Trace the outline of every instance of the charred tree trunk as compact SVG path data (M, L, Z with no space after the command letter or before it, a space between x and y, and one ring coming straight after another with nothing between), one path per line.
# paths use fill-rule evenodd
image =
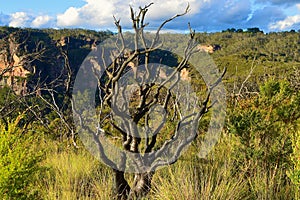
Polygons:
M116 170L114 170L115 176L115 187L114 189L115 193L114 195L116 200L127 200L127 199L131 200L136 199L140 199L146 196L150 192L152 179L154 172L147 172L139 174L135 174L134 182L132 187L130 187L124 176L124 172Z
M116 170L114 170L115 178L115 187L114 189L115 193L114 195L116 200L124 200L128 199L128 196L130 192L130 187L124 176L124 172Z
M140 199L143 197L148 196L146 195L150 192L151 186L152 178L154 174L154 172L144 172L146 173L136 174L135 177L133 187L132 187L129 195L129 199Z

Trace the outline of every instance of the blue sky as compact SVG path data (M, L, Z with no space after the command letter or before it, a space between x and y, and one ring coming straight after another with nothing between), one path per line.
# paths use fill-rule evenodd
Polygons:
M128 1L122 0L53 0L49 1L39 0L0 0L0 25L4 25L16 27L49 28L83 28L101 30L114 30L113 16L120 18L124 28L130 28L129 11L129 4L134 7L143 6L150 2L154 2L148 13L149 29L153 29L158 26L161 21L183 11L188 2L192 8L189 14L175 21L166 27L168 31L183 31L187 29L187 22L191 22L192 27L197 31L202 32L220 31L231 27L245 29L249 27L258 27L266 32L273 31L284 31L293 29L300 30L300 0L162 0L132 0Z

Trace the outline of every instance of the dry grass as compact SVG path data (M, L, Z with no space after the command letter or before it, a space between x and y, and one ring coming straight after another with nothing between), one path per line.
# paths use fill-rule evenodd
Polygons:
M152 190L146 199L167 200L217 200L258 199L262 200L273 199L294 199L295 195L292 185L288 182L284 182L286 176L285 171L281 169L271 170L264 170L259 168L255 169L255 163L245 160L240 166L236 164L237 159L235 156L240 144L238 138L224 134L213 152L205 159L200 159L196 157L198 144L191 147L176 164L158 170L154 177ZM113 176L111 170L102 164L87 152L83 147L78 150L68 149L63 151L56 149L47 153L46 159L43 165L49 168L39 179L37 186L42 192L42 198L50 200L73 200L78 199L82 200L95 199L105 200L112 199Z
M71 200L80 199L84 200L93 199L100 199L106 200L111 198L112 177L108 168L104 166L87 152L81 149L78 153L74 150L48 152L46 160L42 164L48 168L47 172L42 175L39 180L38 185L41 189L43 194L43 199L47 199L52 200L56 199L63 200Z

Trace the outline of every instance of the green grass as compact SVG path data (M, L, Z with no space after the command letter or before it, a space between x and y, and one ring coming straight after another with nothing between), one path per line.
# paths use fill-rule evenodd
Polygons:
M85 200L90 199L111 199L112 179L109 168L105 167L87 152L82 148L79 150L69 149L61 151L53 151L48 153L43 165L47 167L48 171L42 175L37 184L43 192L43 199L53 200L58 199L70 200L81 199Z
M241 147L241 143L238 137L228 133L223 133L221 139L215 149L210 153L206 159L201 159L197 157L197 146L195 142L184 154L176 164L159 169L154 177L150 194L144 199L165 200L218 200L257 199L261 200L270 199L295 199L295 186L289 182L284 169L279 167L271 170L261 168L252 160L247 160L237 153ZM113 181L112 170L102 164L82 148L78 149L68 148L61 150L57 149L47 153L47 157L42 164L48 167L48 171L42 175L37 183L37 187L42 191L42 199L48 199L50 200L59 199L73 200L78 199L104 199L102 200L112 199L112 193ZM244 159L244 162L237 165L239 159Z

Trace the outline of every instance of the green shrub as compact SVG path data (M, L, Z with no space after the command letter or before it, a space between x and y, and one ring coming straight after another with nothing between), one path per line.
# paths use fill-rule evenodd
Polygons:
M22 116L20 116L14 121L10 122L6 125L0 122L0 199L37 199L38 197L37 190L33 186L37 174L41 169L38 164L42 157L42 152L38 151L36 147L38 142L37 135L33 136L32 131L28 131L28 127L23 129L19 127L20 121L22 120Z
M293 154L291 155L291 159L294 167L288 173L288 175L294 185L295 185L297 198L300 198L300 177L300 131L298 131L294 136L292 140L293 146Z
M290 157L293 151L292 146L293 136L298 129L297 125L300 118L299 109L300 111L300 97L289 85L286 81L277 81L271 80L260 86L260 95L240 101L228 112L229 120L228 124L229 132L239 137L242 145L237 152L240 156L240 161L238 162L241 166L248 162L248 167L247 171L248 177L249 188L254 199L294 199L296 194L293 192L291 180L286 176L292 165ZM297 144L294 144L294 149L296 149Z

